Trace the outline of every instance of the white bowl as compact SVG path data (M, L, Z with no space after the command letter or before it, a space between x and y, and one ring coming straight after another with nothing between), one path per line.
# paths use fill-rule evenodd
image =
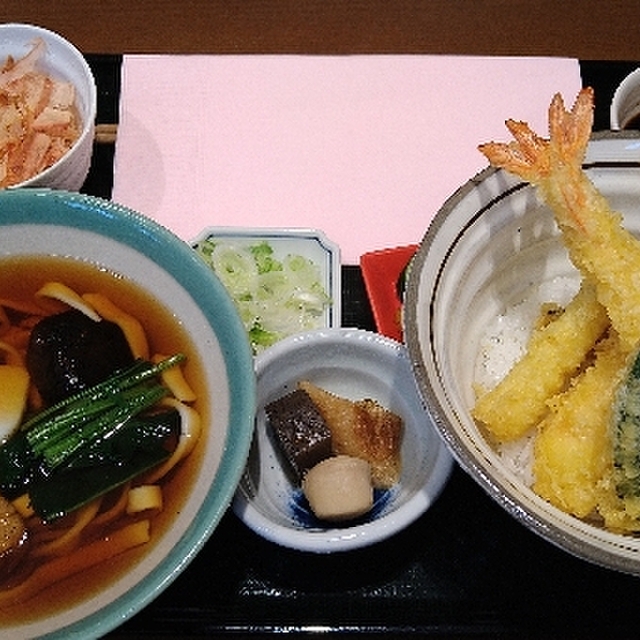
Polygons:
M433 503L447 481L452 465L452 459L433 428L431 418L422 405L405 348L402 344L378 334L361 330L344 328L315 331L290 337L276 344L257 357L256 364L258 401L254 439L248 463L233 502L234 512L256 533L278 544L299 550L320 553L351 550L378 542L398 532L415 520ZM301 505L300 490L292 481L277 446L267 430L265 405L295 389L298 381L306 379L329 391L354 400L370 397L401 416L404 422L401 478L396 486L379 497L369 517L357 525L323 528Z
M560 276L579 281L579 275L569 260L550 211L540 203L532 187L500 170L487 169L459 189L443 206L429 227L410 271L405 308L405 336L420 390L434 417L436 427L463 468L501 505L520 522L551 542L577 556L608 567L640 575L640 538L615 534L566 514L539 497L503 461L485 439L475 424L470 412L475 400L472 385L480 340L490 323L508 308L532 296L532 288ZM624 132L619 134L595 135L589 147L586 162L587 172L614 208L625 214L625 226L640 235L640 138Z
M198 465L191 489L180 502L155 543L126 570L115 576L103 587L47 617L8 624L0 621L0 635L7 637L33 637L55 632L61 637L92 637L104 634L136 613L168 586L196 555L215 528L231 500L246 462L252 436L255 400L255 381L252 358L248 342L232 301L222 286L188 245L156 223L123 207L97 198L53 190L20 189L0 191L0 258L23 255L66 256L112 271L136 283L174 315L198 348L202 367L204 392L215 405L207 412L199 451L192 463ZM73 584L62 582L57 587L62 592Z
M619 84L614 93L610 106L610 125L612 130L626 129L631 121L640 114L640 67L627 75Z
M78 191L83 184L90 168L94 139L95 121L97 106L97 92L94 77L85 59L75 46L59 35L41 27L25 24L8 23L0 25L0 65L10 55L17 59L23 57L32 49L35 38L41 38L46 46L46 54L39 63L39 67L52 76L72 83L76 90L76 98L79 114L82 120L82 130L78 139L70 150L54 164L37 175L11 187L46 187L71 191Z

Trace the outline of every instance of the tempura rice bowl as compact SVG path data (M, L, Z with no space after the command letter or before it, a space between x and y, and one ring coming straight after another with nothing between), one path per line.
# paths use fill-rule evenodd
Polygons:
M640 575L640 538L612 533L564 513L535 494L525 483L519 466L508 463L492 448L476 425L470 412L475 400L473 387L480 344L488 328L504 312L532 296L541 286L561 281L577 289L580 276L569 260L551 212L540 203L533 188L501 170L490 168L477 175L454 194L434 217L410 270L405 303L405 337L420 390L440 433L461 466L517 520L552 543L581 558L617 570ZM615 208L624 214L626 228L640 236L640 140L633 134L610 134L594 135L588 151L586 172Z
M173 581L195 556L215 528L231 499L246 461L253 428L254 392L253 361L246 336L231 300L222 286L186 243L152 221L123 207L95 198L53 190L21 189L0 191L0 257L41 254L67 256L111 270L131 280L154 297L178 319L197 348L202 362L203 387L216 409L208 412L210 423L205 424L199 444L198 467L191 489L181 500L177 515L162 529L159 537L131 568L78 603L45 618L8 627L0 625L0 632L7 637L32 637L50 633L64 637L76 634L84 638L102 635L118 625L145 606Z

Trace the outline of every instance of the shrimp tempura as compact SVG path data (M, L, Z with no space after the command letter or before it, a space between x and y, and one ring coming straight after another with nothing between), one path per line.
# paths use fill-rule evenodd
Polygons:
M621 225L622 215L612 210L606 200L583 171L582 166L593 123L593 91L589 87L580 91L571 110L566 110L561 95L555 94L549 109L549 139L542 138L530 129L526 123L509 120L505 123L515 139L512 143L489 143L479 146L480 150L494 166L503 168L536 186L541 197L552 210L560 228L571 259L586 280L595 286L599 302L606 308L612 325L629 351L636 351L640 345L640 242Z
M529 340L526 353L494 388L487 392L478 389L478 398L472 414L487 430L496 441L503 442L517 440L538 424L548 411L548 399L562 391L580 368L588 353L607 328L608 322L605 310L597 301L592 286L583 286L561 315L545 326L535 330Z

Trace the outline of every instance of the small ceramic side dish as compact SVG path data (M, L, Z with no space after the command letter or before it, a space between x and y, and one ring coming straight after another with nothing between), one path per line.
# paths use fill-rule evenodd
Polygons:
M281 341L256 358L257 390L257 411L254 438L248 464L234 498L233 510L251 529L268 540L293 549L319 553L346 551L378 542L400 531L427 510L445 485L452 465L452 459L436 433L430 417L422 406L405 346L377 333L343 328L322 330L296 335ZM375 492L373 510L356 521L343 525L320 522L311 512L297 483L292 479L278 445L267 427L265 405L294 390L300 380L307 380L335 394L353 400L372 398L401 417L404 425L401 453L402 463L400 481L389 490Z
M360 265L368 296L372 309L378 332L391 338L402 341L403 337L402 322L402 310L405 286L411 260L418 249L418 245L406 245L406 246L384 249L363 254L360 259Z
M622 129L637 129L640 125L637 118L640 114L640 68L637 68L626 76L619 84L614 93L610 106L610 125L612 130L616 131Z
M341 325L341 275L339 247L320 231L309 229L210 227L201 232L191 243L194 248L220 278L234 300L247 329L254 352L258 353L278 340L292 334L320 328L337 327Z

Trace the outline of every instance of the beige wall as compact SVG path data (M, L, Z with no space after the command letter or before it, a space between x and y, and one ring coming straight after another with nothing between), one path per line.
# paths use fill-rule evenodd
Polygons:
M32 22L59 32L87 53L158 52L258 53L367 53L371 52L521 55L554 55L603 60L640 60L640 0L271 0L3 0L0 4L0 21Z

